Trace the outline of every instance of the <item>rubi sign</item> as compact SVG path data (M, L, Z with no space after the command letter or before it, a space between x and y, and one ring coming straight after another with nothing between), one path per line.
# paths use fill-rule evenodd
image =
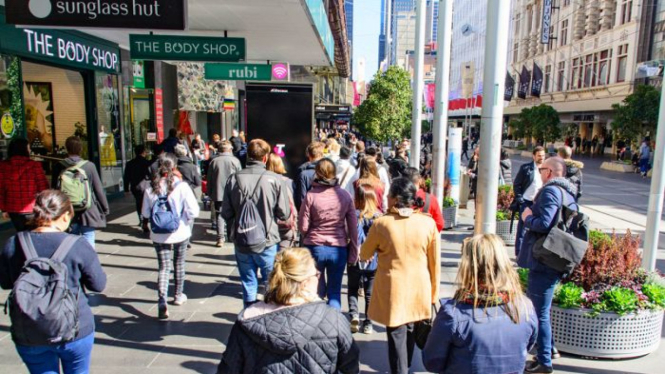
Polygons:
M182 30L186 29L186 0L5 0L6 14L6 22L10 24L29 25L58 26L91 27L141 29L159 29Z

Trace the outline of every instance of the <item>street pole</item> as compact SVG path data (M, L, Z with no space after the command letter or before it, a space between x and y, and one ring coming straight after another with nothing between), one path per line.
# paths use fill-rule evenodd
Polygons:
M656 136L656 145L654 151L654 161L648 207L646 233L645 231L642 265L646 270L655 271L656 260L659 241L660 227L661 218L663 210L663 206L665 183L665 83L662 89L658 125Z
M503 98L505 86L506 62L507 58L506 53L508 46L508 32L510 24L510 6L502 1L487 0L487 23L483 91L483 104L481 118L480 141L480 155L478 175L475 224L475 234L494 234L496 230L496 213L499 177L500 155L504 102Z
M386 9L385 32L385 51L386 69L391 65L392 51L391 47L392 27L392 0L384 0L386 4Z
M411 153L409 161L411 167L419 168L420 162L421 138L422 114L424 79L423 73L424 71L424 47L426 16L426 7L425 0L416 0L416 28L415 51L415 60L413 84L413 100L411 142Z
M453 0L441 0L439 4L439 13L437 43L436 88L435 112L434 116L433 137L433 164L432 177L434 194L439 202L443 202L445 181L446 143L448 116L449 92L450 80L449 82L451 57Z

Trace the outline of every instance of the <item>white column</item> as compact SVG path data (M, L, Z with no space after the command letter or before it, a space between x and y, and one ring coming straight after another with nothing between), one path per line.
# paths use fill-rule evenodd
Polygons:
M480 156L478 176L475 227L475 234L496 233L496 213L499 177L499 167L504 103L503 96L505 88L506 60L506 52L508 48L508 36L510 20L510 7L496 0L488 0L486 42L483 87L483 103L481 119L480 146Z
M436 90L435 108L433 134L433 167L432 174L433 190L436 197L441 204L444 196L446 152L445 146L447 133L450 75L452 30L453 0L441 0L439 3L439 13L437 43Z
M655 270L656 260L659 241L660 227L661 218L663 210L663 205L665 185L665 84L662 89L658 125L656 136L656 146L654 152L654 162L647 216L647 224L644 239L644 247L642 264L645 269L651 271Z
M425 0L416 0L416 33L415 44L415 60L413 84L413 103L411 141L411 156L409 162L410 166L418 168L421 146L421 128L423 99L424 79L424 45L426 17L426 7Z

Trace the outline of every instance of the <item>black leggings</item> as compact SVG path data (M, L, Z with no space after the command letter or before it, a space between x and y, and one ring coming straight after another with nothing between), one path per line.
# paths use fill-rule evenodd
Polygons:
M373 284L376 273L376 271L361 271L358 265L349 265L347 269L348 275L348 295L349 311L351 315L359 315L358 300L358 293L361 281L362 281L363 287L365 291L365 320L369 322L368 314Z

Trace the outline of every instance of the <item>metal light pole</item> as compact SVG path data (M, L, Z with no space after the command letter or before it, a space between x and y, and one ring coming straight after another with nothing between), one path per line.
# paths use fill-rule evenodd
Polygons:
M416 28L415 51L415 60L413 84L413 101L411 139L411 155L409 160L410 166L418 168L420 164L421 134L424 79L423 73L424 69L424 46L426 18L426 5L425 0L416 0Z
M483 91L483 103L481 119L480 142L480 155L478 176L475 225L475 234L496 233L496 213L499 177L500 154L504 103L503 97L505 86L506 65L508 45L508 34L510 23L510 6L507 2L492 0L487 0L487 23Z
M440 203L443 203L445 181L446 145L449 97L448 96L450 83L449 79L450 73L451 56L452 30L453 0L441 0L439 3L439 13L437 43L436 88L436 94L433 133L433 163L432 178L434 194Z
M658 124L656 138L656 146L654 150L654 162L647 216L647 224L644 239L644 247L642 264L645 269L651 271L655 270L660 230L660 223L663 210L663 206L665 183L665 83L662 89Z

